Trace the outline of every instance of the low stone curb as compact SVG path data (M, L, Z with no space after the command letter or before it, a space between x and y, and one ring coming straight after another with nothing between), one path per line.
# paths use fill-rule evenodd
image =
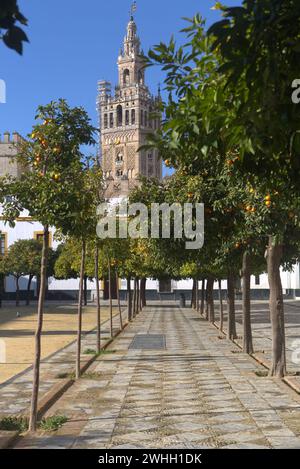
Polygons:
M38 408L38 420L40 420L43 416L64 393L77 381L73 378L66 378L60 380L60 382L56 383L48 392L43 395L39 401ZM0 431L0 449L7 449L12 447L20 437L19 432L15 431ZM128 322L123 324L123 328L118 330L112 338L111 338L101 347L101 351L106 350L126 327L128 326ZM86 360L84 364L81 365L80 369L81 371L81 375L90 367L99 356L95 355L90 358ZM29 410L25 414L25 416L28 416ZM24 417L24 414L20 415Z

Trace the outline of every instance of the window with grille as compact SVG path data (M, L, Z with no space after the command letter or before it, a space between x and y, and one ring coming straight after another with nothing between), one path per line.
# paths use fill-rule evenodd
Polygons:
M136 110L132 109L131 114L131 124L134 125L135 123L135 111Z
M104 128L106 129L108 126L108 115L106 114L104 114Z

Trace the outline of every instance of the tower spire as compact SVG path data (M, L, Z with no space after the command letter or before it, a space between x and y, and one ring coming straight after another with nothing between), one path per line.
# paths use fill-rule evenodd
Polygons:
M132 13L137 10L136 9L136 3L135 1L132 5L131 10L131 16L127 26L127 31L126 35L124 39L124 54L127 56L133 56L137 57L139 55L140 51L140 42L139 38L137 34L137 27Z

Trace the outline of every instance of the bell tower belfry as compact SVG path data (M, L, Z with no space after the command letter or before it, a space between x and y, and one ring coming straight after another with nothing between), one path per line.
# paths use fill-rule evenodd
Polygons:
M160 116L157 111L161 96L153 97L145 83L145 71L141 51L140 39L137 34L137 27L132 15L127 28L123 45L118 58L118 84L115 89L114 95L112 95L110 82L98 81L98 106L100 130L101 163L106 183L106 198L126 197L132 188L139 184L139 175L161 179L162 175L162 163L156 150L138 150L145 143L148 134L154 133L160 128Z

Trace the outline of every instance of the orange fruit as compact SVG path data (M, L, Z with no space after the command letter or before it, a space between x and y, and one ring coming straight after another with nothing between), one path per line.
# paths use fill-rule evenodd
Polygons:
M265 203L266 206L269 207L271 206L271 201L270 200L266 200Z

